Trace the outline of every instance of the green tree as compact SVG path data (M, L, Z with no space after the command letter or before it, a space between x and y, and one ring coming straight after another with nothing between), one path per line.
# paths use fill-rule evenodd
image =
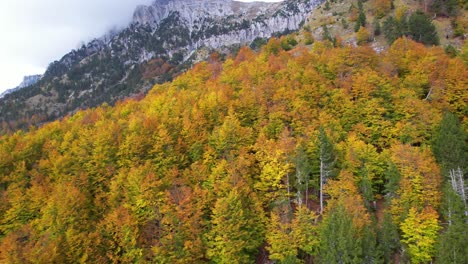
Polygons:
M383 24L382 31L387 41L390 45L397 39L407 34L407 29L406 16L404 15L398 20L393 17L394 16L389 16L384 22Z
M216 202L213 211L211 223L212 227L207 236L208 242L207 256L216 263L251 263L258 248L263 242L265 229L264 225L263 214L259 203L256 199L253 193L247 194L235 188L225 197L219 198Z
M430 17L421 11L418 11L410 15L408 22L409 35L416 41L420 42L426 45L439 45L439 40L436 29L431 20L430 21Z
M450 112L445 112L439 126L436 130L434 138L432 142L432 149L437 162L441 165L443 172L447 180L449 177L450 170L454 170L460 167L463 172L467 163L468 165L468 155L466 155L468 149L466 141L467 137L467 134L461 126L458 117Z
M402 242L406 247L412 263L426 263L430 261L434 255L435 251L435 245L440 227L438 223L438 214L430 207L426 207L419 213L416 208L412 207L409 211L407 218L402 222L400 226L402 233Z
M395 252L400 246L400 242L399 238L398 229L394 223L392 219L391 214L387 212L385 212L378 234L378 243L382 250L384 262L387 263L391 263L392 257Z
M432 3L431 8L434 12L440 15L452 16L456 16L458 14L459 10L458 1L456 0L434 0Z
M358 6L359 12L358 16L354 30L357 32L359 31L361 27L365 27L366 25L366 16L363 9L363 5L362 0L358 0Z
M361 252L361 239L357 236L357 232L350 217L343 206L339 206L332 209L324 219L319 228L320 236L320 246L319 255L320 263L362 263Z
M295 186L297 190L297 199L300 208L303 203L303 198L305 198L305 202L306 208L308 205L308 190L310 186L311 165L304 146L300 145L296 150L296 152L292 160L295 166Z
M374 36L379 36L382 32L380 21L378 19L374 19L373 23L372 23L374 31Z
M319 185L320 191L319 195L320 203L320 213L322 213L324 207L323 186L327 181L327 179L334 177L336 173L335 169L336 161L335 152L334 147L331 142L323 127L320 127L318 139L319 141L319 156L320 166Z
M468 258L468 218L466 214L465 204L460 197L452 188L449 184L446 184L444 191L444 197L442 205L443 213L448 225L445 231L440 236L437 243L436 263L464 263Z

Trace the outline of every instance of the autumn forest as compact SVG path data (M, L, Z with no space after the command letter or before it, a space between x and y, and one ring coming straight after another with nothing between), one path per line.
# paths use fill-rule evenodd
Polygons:
M327 41L285 50L280 39L273 38L257 52L243 46L235 56L223 59L216 53L171 82L155 86L146 96L78 112L61 120L0 137L0 263L468 263L467 211L464 180L467 162L467 105L468 69L466 55L448 56L441 47L428 48L407 38L399 38L385 51L377 53L370 47L336 47Z

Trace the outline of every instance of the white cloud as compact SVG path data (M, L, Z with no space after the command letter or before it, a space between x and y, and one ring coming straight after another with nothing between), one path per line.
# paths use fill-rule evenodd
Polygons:
M0 0L0 93L4 90L14 87L20 83L24 75L28 75L42 73L49 63L60 58L72 49L77 48L79 44L100 36L115 26L120 27L127 25L131 18L133 11L138 4L149 4L152 0ZM281 0L266 0L263 2L278 2ZM248 0L239 0L245 2L253 2Z

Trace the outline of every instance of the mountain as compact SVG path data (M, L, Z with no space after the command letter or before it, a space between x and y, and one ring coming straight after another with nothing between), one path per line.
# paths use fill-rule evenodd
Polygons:
M10 89L7 90L0 94L0 98L2 98L6 95L19 90L26 87L36 84L42 77L43 76L39 74L37 75L24 76L23 80L17 87Z
M408 38L398 38L385 52L377 53L369 45L334 47L329 40L308 45L301 41L292 49L273 37L257 52L243 46L236 55L221 62L215 58L199 63L170 82L154 86L144 98L88 109L29 131L0 136L0 263L259 263L466 263L468 244L464 175L468 162L466 90L468 68L462 59L445 54L441 47L427 47ZM281 39L296 38L300 34L291 34Z
M243 2L219 0L157 0L148 6L137 6L132 21L124 30L110 32L101 38L95 39L78 49L70 52L57 61L50 64L41 80L29 88L13 92L0 99L0 121L5 129L13 129L56 119L81 109L97 106L105 102L111 104L119 100L144 93L156 83L160 83L170 80L176 75L188 68L193 62L206 57L207 52L202 51L217 49L221 52L226 52L234 47L262 38L267 38L273 35L296 30L304 23L310 12L320 2L316 0L290 0L279 3Z

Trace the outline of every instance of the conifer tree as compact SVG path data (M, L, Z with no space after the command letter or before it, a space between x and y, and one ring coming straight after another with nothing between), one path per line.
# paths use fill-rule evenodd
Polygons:
M385 211L384 217L379 230L378 235L378 241L379 245L382 249L383 259L385 263L391 263L391 258L394 253L400 246L400 242L399 238L398 229L394 223L392 219L391 214Z
M442 205L443 213L448 225L445 231L439 237L436 248L437 250L436 259L436 263L464 263L468 258L468 218L465 213L466 207L460 196L455 192L449 184L446 184L444 191L444 197Z
M319 150L320 170L319 185L320 191L319 196L320 202L320 213L322 213L324 207L323 186L327 181L328 178L335 176L334 165L335 167L336 160L334 152L334 148L332 144L323 127L321 127L319 133Z
M332 209L324 219L320 226L320 246L319 257L320 263L362 263L361 253L361 239L357 236L357 232L350 217L343 206L339 206Z
M408 22L409 31L410 35L414 40L422 43L426 45L439 45L439 40L436 29L428 15L427 15L421 11L417 11L410 16Z
M463 171L468 161L468 154L467 156L468 147L466 142L467 134L461 126L457 116L450 112L445 112L443 117L436 131L432 145L433 152L437 161L441 166L446 179L449 179L450 171L459 168Z

